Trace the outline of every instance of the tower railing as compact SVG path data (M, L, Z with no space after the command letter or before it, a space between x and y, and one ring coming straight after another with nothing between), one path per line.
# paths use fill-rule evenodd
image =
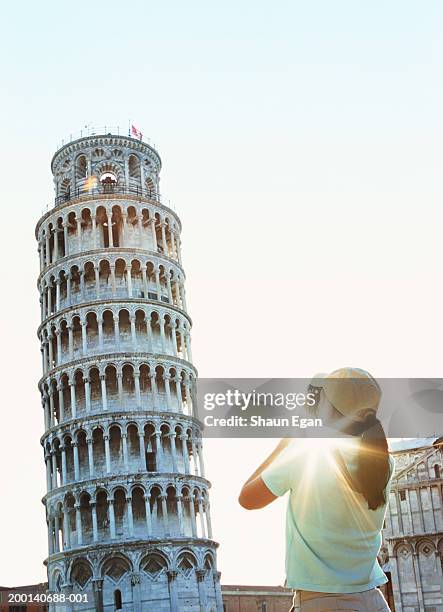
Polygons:
M70 143L82 138L97 136L117 136L133 138L135 137L130 134L130 126L124 128L120 126L99 126L85 125L84 128L74 133L71 133L68 138L64 139L58 143L57 150ZM155 145L151 142L149 138L142 138L141 141L155 149ZM134 139L138 140L140 139L136 138Z
M119 195L133 195L149 199L175 210L175 208L172 204L169 199L163 198L158 192L139 186L131 186L115 184L102 184L98 183L91 187L84 186L71 189L65 193L56 197L53 204L57 206L66 202L86 196ZM49 205L46 209L49 210Z

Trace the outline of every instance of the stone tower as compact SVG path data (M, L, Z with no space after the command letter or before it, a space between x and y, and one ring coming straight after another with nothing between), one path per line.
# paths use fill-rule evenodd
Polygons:
M40 259L39 289L42 321L38 331L44 372L39 384L44 412L45 432L41 439L46 464L47 492L44 498L48 530L49 555L46 561L50 594L66 602L60 607L54 602L49 609L104 611L223 611L219 574L216 565L216 543L212 539L208 493L210 485L204 474L200 422L194 417L193 392L196 371L192 363L190 340L191 321L186 309L183 268L181 262L181 223L175 212L163 204L159 194L160 156L151 145L130 137L101 133L81 137L61 147L54 155L51 166L55 185L55 203L37 223L36 234Z

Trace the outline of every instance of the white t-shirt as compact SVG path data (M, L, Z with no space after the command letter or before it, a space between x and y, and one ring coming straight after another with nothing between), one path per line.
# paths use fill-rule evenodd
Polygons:
M352 490L343 478L333 452L338 448L351 475L355 472L359 438L348 437L336 439L296 439L260 474L268 489L278 497L290 491L286 519L286 586L296 589L334 593L350 593L364 591L385 583L387 579L376 558L381 545L381 533L387 505L369 511L366 499L360 494ZM391 457L391 477L395 463Z

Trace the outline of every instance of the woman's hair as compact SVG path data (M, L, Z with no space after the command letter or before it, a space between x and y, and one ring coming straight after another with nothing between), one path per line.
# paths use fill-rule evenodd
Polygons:
M356 470L354 480L359 492L364 496L367 501L369 509L375 510L386 503L385 489L390 475L390 466L388 446L387 440L382 425L374 413L370 413L362 424L361 437L358 453Z
M383 428L375 413L371 412L362 423L354 422L347 433L360 436L360 439L355 476L352 480L356 490L364 496L367 501L369 509L375 510L386 503L385 489L390 476L390 466L388 444ZM313 415L317 414L320 399L321 389L310 385L308 390L315 395L316 400L313 406L309 409L309 413ZM341 415L334 406L330 404L339 415Z

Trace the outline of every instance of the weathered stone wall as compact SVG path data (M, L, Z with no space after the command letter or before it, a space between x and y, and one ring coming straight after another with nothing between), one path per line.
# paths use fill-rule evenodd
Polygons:
M423 441L418 441L418 448L410 441L401 442L394 446L394 455L396 462L396 472L393 479L384 533L384 560L387 564L386 569L390 571L396 612L418 612L422 610L443 612L443 581L442 576L443 540L442 452L438 439L430 439L426 445Z

